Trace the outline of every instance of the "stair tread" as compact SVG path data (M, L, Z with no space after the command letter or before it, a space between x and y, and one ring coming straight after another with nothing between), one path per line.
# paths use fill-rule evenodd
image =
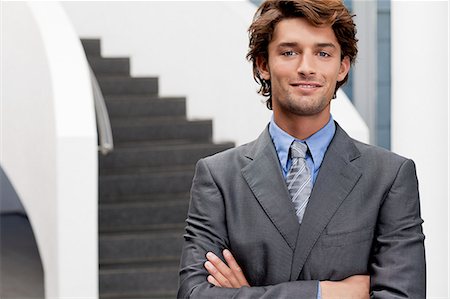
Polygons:
M115 142L114 147L114 149L118 148L122 149L123 148L147 147L160 146L182 145L187 144L202 144L209 143L211 142L200 140L191 140L193 141L186 139L165 139L167 140L161 139L163 140L151 140L133 141Z
M112 266L108 267L100 267L99 272L100 275L105 274L114 274L131 273L154 272L170 272L174 271L174 270L178 272L178 267L177 265L169 266L156 266L149 264L145 264L143 263L140 267L136 267L140 264L136 264L132 263L125 267L121 265L116 267Z
M142 175L150 175L148 176L157 175L168 175L176 173L192 173L195 169L195 165L178 165L174 166L165 166L143 167L117 168L100 169L99 178L108 178L125 176Z
M122 238L127 235L134 235L138 236L145 235L160 235L184 232L186 226L186 222L179 222L177 223L149 224L145 225L122 226L119 228L115 227L110 229L106 229L102 227L99 228L100 232L99 236L101 239L116 238Z
M113 61L117 60L118 61L129 61L130 58L126 56L87 56L88 61L100 61L105 60L105 61L109 60Z
M200 142L196 143L184 141L176 142L172 142L162 142L146 143L142 142L139 144L131 145L118 144L114 149L112 153L120 153L137 152L144 151L165 150L169 150L173 149L177 150L196 149L212 148L212 149L225 147L230 146L234 146L234 143L230 142L217 143L207 142Z
M141 239L152 239L164 237L179 237L180 233L184 233L184 229L186 225L185 223L172 224L171 228L168 224L160 225L153 225L159 228L153 228L153 231L149 225L145 230L139 231L110 232L104 232L100 233L99 241L114 240L118 240Z
M131 202L154 201L163 201L164 199L169 200L175 198L189 198L189 192L173 192L175 193L153 194L145 194L127 195L105 196L100 203L101 204L107 203L124 202Z
M117 270L123 269L138 268L151 268L155 267L162 268L160 267L171 268L179 265L180 256L160 256L152 258L137 258L135 259L131 258L127 259L125 258L110 260L100 260L100 269L104 270L108 270L112 269Z
M171 299L176 298L177 294L177 291L169 292L160 292L157 291L153 292L146 292L140 293L142 292L133 293L115 294L117 293L105 294L101 293L99 297L101 299L144 299L142 298L149 299Z
M128 226L112 227L105 227L101 224L99 229L100 233L100 240L124 240L144 238L148 238L149 236L153 236L156 238L164 236L172 236L179 235L183 233L186 226L186 222L182 222L178 223L151 224L145 225L132 225Z
M100 57L101 53L101 49L100 40L98 39L87 38L85 39L81 39L81 43L86 54L86 56L93 57Z
M101 203L99 204L99 208L107 210L108 209L134 208L145 207L152 207L171 206L175 205L186 204L186 199L175 198L175 199L160 200L148 201L143 201L123 202Z
M156 80L158 79L158 77L152 76L131 76L127 75L111 74L98 74L100 75L96 76L98 81L111 81L122 80L137 81Z
M124 117L115 117L111 118L111 123L112 127L127 127L151 125L168 125L191 124L191 125L198 124L211 124L213 120L203 119L197 119L189 120L183 116L157 116L153 117L134 117L130 118Z
M170 101L185 102L187 98L180 96L163 96L151 94L150 95L140 94L108 94L104 96L104 97L107 102L110 101L112 102L117 101Z

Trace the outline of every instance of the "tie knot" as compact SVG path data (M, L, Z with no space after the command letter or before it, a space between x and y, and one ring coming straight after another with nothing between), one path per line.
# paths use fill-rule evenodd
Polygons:
M308 148L306 144L301 142L295 141L294 140L290 148L291 159L292 158L305 158L306 154Z

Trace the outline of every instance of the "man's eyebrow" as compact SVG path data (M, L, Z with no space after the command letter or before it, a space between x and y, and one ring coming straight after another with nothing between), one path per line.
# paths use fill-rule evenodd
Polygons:
M282 42L277 45L277 47L283 48L281 47L297 47L299 44L296 42ZM325 42L323 43L316 43L315 46L317 48L328 48L326 47L332 48L336 48L336 45L332 43L329 43Z
M277 45L279 47L294 47L298 46L298 43L294 42L283 42Z
M337 47L332 43L317 43L316 46L318 48L324 48L328 47L335 48Z

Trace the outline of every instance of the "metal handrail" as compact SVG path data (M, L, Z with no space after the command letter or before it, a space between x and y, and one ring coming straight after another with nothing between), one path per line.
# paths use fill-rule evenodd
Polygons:
M99 137L99 143L98 150L104 155L105 155L112 151L114 148L112 132L109 116L106 106L104 98L95 75L91 67L90 68L90 73L93 91L97 125Z

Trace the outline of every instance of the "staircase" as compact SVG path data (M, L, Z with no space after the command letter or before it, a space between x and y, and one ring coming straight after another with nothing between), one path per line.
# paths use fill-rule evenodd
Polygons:
M100 298L176 298L178 279L178 267L189 200L189 191L196 161L201 158L232 147L232 143L215 144L211 143L212 135L212 120L190 121L186 119L186 98L158 96L158 78L130 78L130 58L101 58L100 39L83 39L82 43L89 62L96 76L105 99L111 122L115 147L113 152L105 156L99 154L99 284Z

